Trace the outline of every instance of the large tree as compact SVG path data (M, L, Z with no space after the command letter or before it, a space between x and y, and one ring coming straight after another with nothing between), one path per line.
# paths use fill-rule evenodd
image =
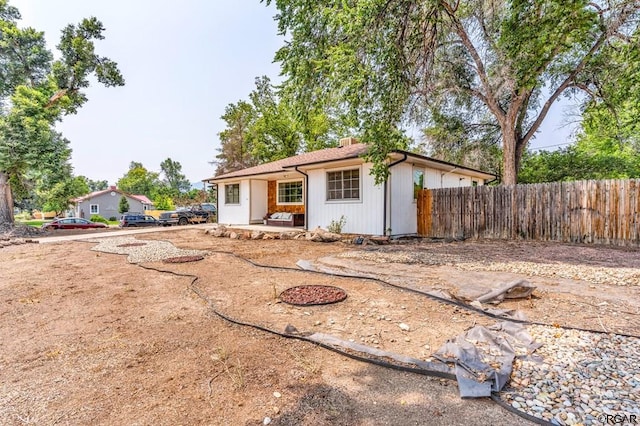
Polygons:
M216 173L218 175L257 165L259 161L252 155L253 143L252 127L256 117L256 112L252 105L245 101L238 101L237 103L227 105L225 112L220 118L226 122L226 128L218 134L220 141L220 145L219 152L216 156L218 165Z
M499 142L500 138L499 127L487 120L483 123L468 123L462 117L455 115L446 115L438 111L432 111L431 116L431 125L423 130L423 136L419 143L415 144L415 150L419 153L435 158L469 167L494 173L499 175L501 170L501 152L499 148Z
M251 130L253 135L253 148L252 153L259 163L269 162L295 155L301 147L301 136L298 132L293 117L287 104L280 100L269 78L264 76L255 79L256 88L249 96L252 105L257 114Z
M107 86L124 85L124 80L114 62L95 53L94 42L103 38L104 26L95 18L85 19L77 25L69 25L63 29L58 49L61 58L54 61L52 53L47 49L43 33L31 28L18 28L20 13L5 0L0 0L0 226L13 225L13 214L14 200L12 188L26 187L26 180L37 180L41 174L54 173L61 165L59 160L68 163L69 155L63 156L68 144L54 129L54 124L66 115L75 113L88 100L82 90L89 86L89 78L93 75L101 83Z
M404 145L402 126L428 123L432 111L461 117L468 122L482 122L488 115L500 131L504 184L516 184L521 157L552 106L561 95L580 90L591 96L599 95L590 89L594 77L602 73L592 62L612 40L626 41L636 26L640 0L455 0L316 0L267 0L267 4L275 3L279 11L277 17L280 33L290 40L275 54L286 77L285 89L294 94L300 114L319 105L342 107L345 121L352 126L361 129L364 141L371 143L371 157L376 163L375 173L378 182L385 179L387 171L383 163L389 150Z
M338 138L348 133L331 109L325 106L309 109L301 113L292 108L292 99L286 95L295 95L290 92L282 92L265 76L255 78L256 88L250 93L248 102L243 100L228 105L222 118L226 123L226 128L218 134L221 143L217 157L217 175L288 157L303 151L307 152L337 145Z
M520 175L522 182L544 182L566 180L629 178L640 178L640 74L638 70L640 66L640 33L637 29L628 39L611 43L594 58L592 65L598 72L589 76L590 85L584 89L598 93L590 97L584 106L584 110L575 143L568 147L550 152L543 151L525 154Z
M626 40L612 43L598 55L594 61L594 68L601 71L589 77L590 85L586 90L594 91L597 95L592 96L586 104L577 138L577 146L583 152L596 156L600 153L607 155L615 154L619 156L638 156L640 151L640 29L636 28L635 33Z
M39 198L43 201L42 211L54 211L57 216L69 208L72 203L72 199L86 194L89 192L89 188L84 178L80 176L80 177L69 176L65 179L61 180L45 191L39 194Z
M159 173L150 171L145 168L142 163L132 161L129 166L129 169L122 178L117 181L117 187L121 190L128 193L136 195L144 195L152 199L161 187L163 187L162 183L159 178Z
M161 171L164 176L163 183L167 186L177 195L187 192L191 189L191 184L184 174L182 172L182 166L179 162L175 161L170 158L168 158L160 164Z
M89 191L90 192L94 192L103 190L107 189L109 185L107 180L103 180L95 181L84 176L80 176L84 181L88 187Z

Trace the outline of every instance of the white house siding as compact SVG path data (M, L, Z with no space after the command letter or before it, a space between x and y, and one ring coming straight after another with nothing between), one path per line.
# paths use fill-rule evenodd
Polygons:
M387 220L391 235L404 235L417 233L417 205L413 197L413 174L414 166L410 163L406 162L395 165L390 169L391 175L389 181L389 186L388 201L390 208L389 218Z
M268 183L264 180L250 180L251 194L251 223L262 223L264 216L268 209Z
M98 214L104 218L109 219L113 217L120 218L119 205L122 194L114 191L115 192L107 192L83 201L77 204L76 215L88 219L93 215L90 211L91 205L98 205ZM129 204L129 211L134 212L143 212L143 204L138 200L128 197L126 197Z
M434 188L441 188L464 187L472 185L472 181L476 181L478 185L482 185L483 181L478 178L473 178L469 176L454 172L440 172L439 180L440 180Z
M319 226L326 229L333 220L338 221L344 215L346 222L342 230L346 233L359 233L377 235L383 234L383 185L375 186L373 178L370 174L370 163L359 166L309 170L309 197L307 205L307 212L308 228L313 229ZM356 167L360 168L360 180L361 188L359 201L326 201L327 191L326 185L327 181L326 172L331 171L352 169Z
M455 171L451 172L433 169L426 169L425 178L425 188L434 189L440 188L459 187L471 186L473 181L477 182L478 187L484 185L483 179L457 173Z
M230 182L220 185L219 198L219 213L218 222L222 224L227 224L231 225L236 224L249 224L250 210L251 205L250 201L251 191L250 193L251 185L249 180L241 180L243 181ZM225 201L225 188L227 184L236 184L240 183L239 192L239 204L226 204Z
M388 203L390 207L390 216L387 220L390 225L392 235L404 235L417 233L417 204L413 197L413 173L415 167L425 171L424 187L432 189L441 188L471 186L474 180L479 186L484 184L483 180L459 173L427 168L423 165L413 165L410 161L393 166L389 183L390 187Z

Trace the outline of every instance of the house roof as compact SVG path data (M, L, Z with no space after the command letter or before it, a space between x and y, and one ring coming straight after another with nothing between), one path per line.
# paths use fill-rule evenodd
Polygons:
M150 205L154 203L149 199L149 198L144 195L138 195L128 194L130 197L136 199L144 204L148 204Z
M110 187L104 190L95 191L86 195L76 198L71 201L76 202L80 202L88 200L100 195L111 192L113 191L123 195L137 200L144 204L152 205L153 203L149 198L144 195L138 195L128 194L114 187Z
M335 161L359 157L367 151L367 144L357 143L355 144L333 148L329 148L305 153L279 160L240 170L232 172L206 179L208 181L220 180L224 179L274 173L278 173L297 166Z
M205 181L212 182L226 180L232 178L237 178L268 174L279 173L289 170L297 166L306 166L344 160L356 158L360 157L367 153L368 145L363 143L353 143L353 144L334 148L330 148L309 152L279 160L205 179ZM495 177L495 175L444 161L435 159L421 155L400 150L394 150L393 153L410 156L411 158L422 160L435 165L451 167L461 170L466 170L475 174L484 175L488 178Z

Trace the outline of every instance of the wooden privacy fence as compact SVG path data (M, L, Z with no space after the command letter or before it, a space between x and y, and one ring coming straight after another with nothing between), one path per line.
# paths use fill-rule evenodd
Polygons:
M619 245L640 245L640 179L624 180L583 181L505 186L485 186L420 190L418 200L418 234L428 237L449 238L522 239Z

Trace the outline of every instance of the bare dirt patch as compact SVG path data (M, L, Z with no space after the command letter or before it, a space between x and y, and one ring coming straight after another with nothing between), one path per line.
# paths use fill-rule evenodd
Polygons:
M11 246L0 250L0 365L2 389L0 396L0 424L231 424L260 425L267 416L279 425L444 425L527 424L488 400L461 400L454 382L406 373L356 361L307 343L230 323L212 314L212 305L229 316L282 332L289 324L301 331L320 331L426 360L441 343L475 324L493 322L483 316L423 298L379 282L264 268L245 262L294 268L297 260L341 259L369 274L382 261L336 257L357 249L352 245L270 240L244 241L209 237L202 229L185 229L137 236L140 241L166 240L181 248L210 251L203 261L180 264L143 263L144 268L127 262L126 256L90 251L95 243L73 242ZM391 280L400 273L412 286L449 286L458 281L506 280L524 276L539 287L530 300L505 302L507 306L524 310L531 319L596 329L601 327L639 334L637 285L550 275L554 268L580 271L586 268L640 268L638 251L548 244L497 243L444 243L376 249L376 253L393 252L420 253L434 262L388 262L376 273ZM298 307L280 303L278 294L296 285L330 285L344 289L350 297L338 304ZM208 298L204 300L192 291L192 276L198 276L195 286ZM536 267L529 274L514 267L523 264ZM411 326L409 331L399 328L399 322Z

